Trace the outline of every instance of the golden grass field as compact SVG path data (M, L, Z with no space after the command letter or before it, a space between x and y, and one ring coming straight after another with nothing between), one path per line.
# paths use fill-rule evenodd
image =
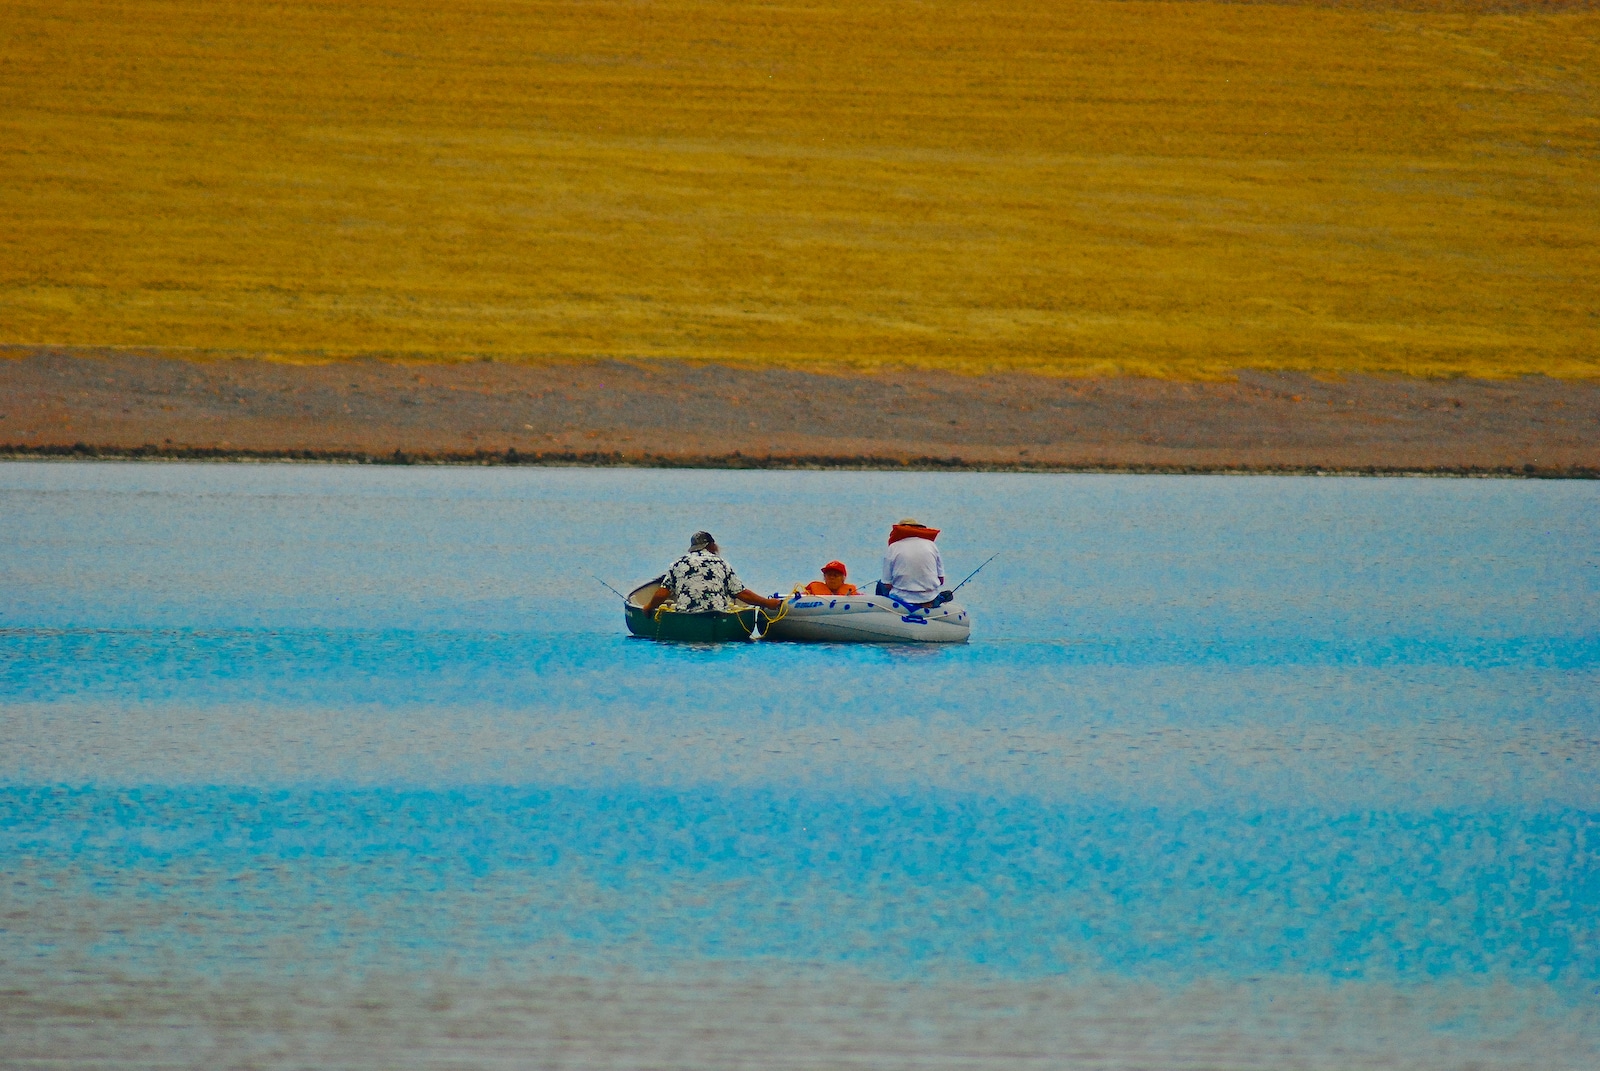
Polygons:
M186 348L310 359L365 354L427 359L666 356L821 367L886 365L1210 377L1241 367L1450 375L1600 376L1600 12L1529 5L1523 13L1081 0L806 3L395 1L387 3L10 0L0 24L0 344Z

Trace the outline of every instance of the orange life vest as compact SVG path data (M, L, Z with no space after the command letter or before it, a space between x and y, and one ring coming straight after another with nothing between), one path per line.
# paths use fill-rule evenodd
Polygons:
M836 593L830 590L825 581L811 581L804 589L806 594L823 596L838 595L858 595L859 591L854 585L846 583L841 585L840 591Z
M923 538L931 541L936 539L940 530L926 527L895 524L892 528L888 542L892 544L900 540L908 538Z

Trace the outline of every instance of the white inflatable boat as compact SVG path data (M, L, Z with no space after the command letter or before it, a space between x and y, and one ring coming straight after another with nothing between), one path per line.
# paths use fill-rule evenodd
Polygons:
M764 638L773 641L883 643L966 643L970 638L971 618L962 606L953 602L927 609L914 608L887 596L865 595L820 596L797 593L785 599L781 611L774 611L766 624Z

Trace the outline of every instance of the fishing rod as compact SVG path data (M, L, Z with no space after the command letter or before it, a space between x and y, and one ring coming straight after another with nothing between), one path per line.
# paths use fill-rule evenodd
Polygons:
M954 588L950 590L952 596L962 587L971 580L988 564L998 557L998 552L990 556L986 561L982 563L965 579Z
M590 576L604 587L626 603L628 598L611 585L594 574L590 572Z

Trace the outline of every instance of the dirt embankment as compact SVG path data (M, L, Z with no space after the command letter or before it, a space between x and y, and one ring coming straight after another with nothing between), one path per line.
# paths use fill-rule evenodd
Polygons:
M25 455L190 456L740 466L941 467L991 469L1278 470L1405 471L1600 476L1600 383L1532 378L1496 381L1352 377L1331 382L1297 374L1241 373L1234 382L1202 383L1130 378L1072 379L1017 375L977 378L923 371L873 375L832 375L669 361L546 363L405 364L368 361L302 366L252 359L192 361L128 352L70 352L39 348L0 352L0 452Z

